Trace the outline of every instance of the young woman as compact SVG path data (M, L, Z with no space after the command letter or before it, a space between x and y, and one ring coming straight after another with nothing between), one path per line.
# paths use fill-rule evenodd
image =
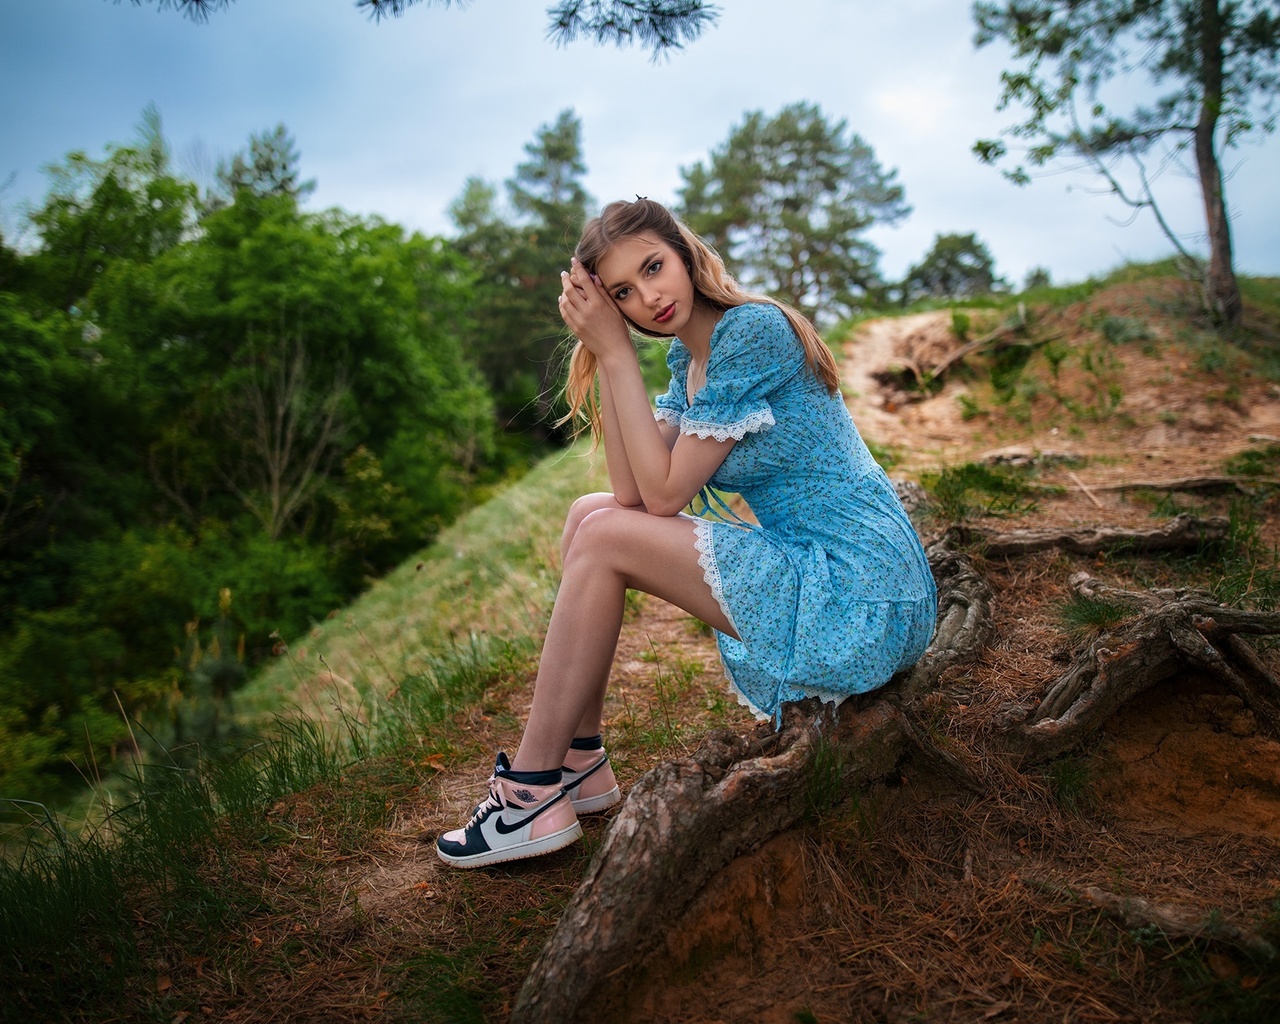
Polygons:
M727 675L742 702L763 719L777 716L781 703L815 695L831 703L882 685L922 655L933 633L937 608L934 583L919 540L882 469L873 461L840 396L836 363L808 320L782 303L742 291L712 249L657 203L641 198L611 204L586 226L558 298L561 317L577 338L566 388L572 415L585 419L604 446L612 492L580 497L569 510L562 541L563 577L543 649L530 716L514 759L499 753L487 796L464 827L438 837L438 855L449 864L472 868L561 849L582 835L576 814L605 809L621 800L600 736L605 694L629 588L657 595L713 626ZM667 360L671 382L652 409L632 339L632 331L672 339ZM717 499L712 489L742 494L760 525L744 523ZM697 498L700 515L683 514Z

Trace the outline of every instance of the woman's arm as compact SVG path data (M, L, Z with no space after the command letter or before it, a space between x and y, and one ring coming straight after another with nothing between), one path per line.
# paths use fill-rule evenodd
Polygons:
M608 473L612 492L620 503L631 506L643 506L643 501L626 453L619 422L615 408L607 373L599 367L602 428ZM659 431L669 450L675 444L678 434L677 428L658 421Z
M601 423L608 475L611 489L616 499L623 505L640 507L644 504L627 458L613 401L607 374L602 367L598 367L601 414Z
M614 352L601 359L602 372L609 380L617 428L631 474L646 510L655 515L676 515L688 505L724 460L735 443L732 439L723 441L677 433L675 429L654 419L638 361L632 349L629 358L626 352ZM669 447L668 435L675 440Z
M671 428L663 429L653 415L637 356L624 320L606 291L594 282L574 284L567 274L559 308L567 325L597 358L601 373L606 455L610 462L612 483L615 454L623 454L641 502L651 514L671 516L685 508L723 461L735 443L681 434L670 445L667 437L675 435ZM620 444L609 448L611 433ZM605 388L609 391L606 407Z

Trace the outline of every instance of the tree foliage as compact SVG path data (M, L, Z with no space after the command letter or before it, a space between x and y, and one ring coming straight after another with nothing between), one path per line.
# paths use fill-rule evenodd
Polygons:
M1017 68L1003 73L1000 107L1022 106L1026 115L1005 133L1027 144L1025 160L1006 174L1018 184L1030 180L1027 166L1038 167L1060 156L1083 157L1116 194L1138 210L1151 209L1188 262L1199 264L1161 217L1150 164L1162 165L1191 150L1203 199L1210 253L1203 275L1208 306L1223 321L1234 322L1240 314L1220 153L1253 132L1274 130L1274 100L1280 85L1280 6L1273 0L1006 0L973 4L979 47L1000 39L1012 47ZM1126 89L1106 88L1116 79L1128 79L1134 71L1144 73L1148 92L1125 111ZM994 162L1008 155L1002 140L980 140L974 149L983 161ZM1125 184L1122 162L1132 163L1137 184Z
M583 38L624 47L637 43L650 51L655 58L695 40L718 19L718 8L705 0L560 0L548 8L548 36L562 46ZM354 0L354 6L379 21L385 17L399 17L409 8L418 4L451 7L455 0ZM211 13L226 9L233 0L131 0L136 5L153 2L160 10L175 9L198 21L207 20Z
M938 233L935 238L933 245L921 262L910 269L902 283L903 301L908 302L924 297L956 299L988 294L1005 283L995 274L994 260L986 245L974 234Z
M507 430L530 438L551 436L559 370L555 356L565 337L562 323L556 313L561 270L566 269L590 202L581 181L586 169L581 150L581 123L572 110L565 110L552 123L541 126L525 148L526 158L504 185L511 211L501 210L496 187L479 179L470 179L450 211L459 232L454 244L479 273L474 285L478 297L469 347L490 386Z
M716 245L731 270L747 284L781 298L812 316L831 318L848 314L882 284L878 269L879 251L863 235L874 224L894 224L910 213L894 171L883 171L869 145L842 120L830 123L816 105L801 102L785 107L772 118L759 111L749 113L708 160L681 170L685 183L680 192L682 212L689 225Z
M147 728L169 740L194 739L191 694L222 694L281 637L297 633L434 536L496 472L493 401L463 345L474 301L471 265L444 240L413 235L373 218L303 211L295 145L283 128L253 138L245 155L225 163L221 203L199 203L195 185L172 175L157 115L147 112L136 141L96 159L77 152L52 169L49 196L31 218L40 239L31 253L7 252L0 307L0 606L0 793L34 795L87 756L124 738L122 712L147 715Z

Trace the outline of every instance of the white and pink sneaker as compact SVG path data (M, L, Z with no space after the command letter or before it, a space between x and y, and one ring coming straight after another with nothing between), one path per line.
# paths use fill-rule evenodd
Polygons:
M442 834L437 840L437 854L446 863L459 868L473 868L536 856L563 848L583 836L569 794L562 784L530 785L514 782L503 774L510 768L505 754L499 753L494 775L489 780L489 796L476 809L469 822L462 828Z
M563 789L570 797L575 814L587 814L604 810L619 803L622 797L606 753L603 748L590 751L571 749L566 753L563 766Z

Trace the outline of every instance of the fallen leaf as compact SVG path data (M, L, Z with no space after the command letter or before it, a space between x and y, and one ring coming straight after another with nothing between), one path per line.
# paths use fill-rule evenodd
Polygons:
M155 991L158 993L162 993L167 991L171 988L172 984L171 978L168 976L159 976L156 981L155 986Z
M1231 979L1239 976L1239 969L1235 963L1227 957L1218 954L1210 953L1206 955L1206 962L1215 975L1222 979Z

